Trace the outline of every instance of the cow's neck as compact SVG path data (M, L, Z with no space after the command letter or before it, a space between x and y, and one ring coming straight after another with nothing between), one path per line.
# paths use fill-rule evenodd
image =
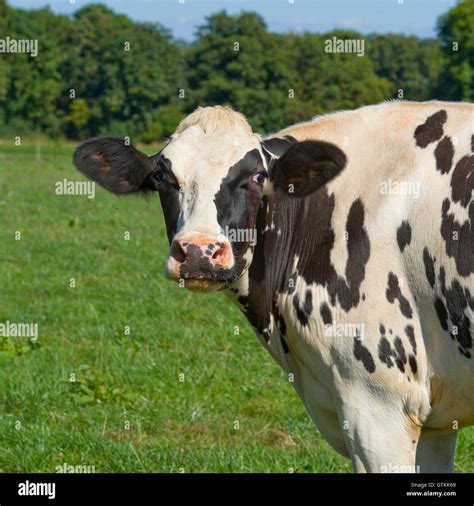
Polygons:
M299 264L301 269L301 257L305 255L306 243L309 230L305 230L304 223L311 219L310 214L322 212L324 210L312 208L309 204L315 199L299 199L272 196L264 198L257 217L257 239L250 267L241 279L237 285L239 292L232 295L234 299L245 313L249 321L256 330L265 337L265 333L269 327L272 315L277 320L277 300L278 294L291 290L296 276L295 268L296 258L300 258ZM314 237L314 218L311 222L313 228L311 236ZM311 244L311 248L317 248L317 244Z

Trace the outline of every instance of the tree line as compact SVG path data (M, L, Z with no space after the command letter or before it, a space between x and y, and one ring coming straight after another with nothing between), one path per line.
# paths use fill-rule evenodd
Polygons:
M213 14L198 28L193 43L186 43L174 39L170 31L157 23L138 23L99 4L89 5L75 12L73 16L56 15L46 8L31 11L13 8L4 0L0 0L0 39L38 39L38 55L0 53L0 136L35 135L75 139L98 135L133 136L137 141L150 142L170 136L180 119L199 105L229 104L246 115L256 132L273 132L291 123L308 119L314 115L344 108L352 108L393 98L413 100L443 99L473 101L474 95L474 3L470 0L461 0L437 21L438 38L430 40L395 34L365 36L355 31L335 30L327 33L279 34L270 32L261 16L251 11L232 16L223 11ZM332 38L337 41L364 40L363 53L327 51L327 41Z

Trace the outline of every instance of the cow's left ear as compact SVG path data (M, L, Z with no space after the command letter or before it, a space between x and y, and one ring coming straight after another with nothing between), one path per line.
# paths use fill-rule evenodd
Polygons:
M280 158L272 161L269 168L269 179L275 189L286 193L291 196L302 197L309 195L337 176L343 169L347 163L347 159L343 151L333 144L321 141L305 140L291 145Z

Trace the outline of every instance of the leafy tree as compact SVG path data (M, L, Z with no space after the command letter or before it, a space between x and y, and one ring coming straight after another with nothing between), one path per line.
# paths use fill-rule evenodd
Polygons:
M79 98L72 101L69 112L64 118L65 124L70 124L72 129L73 129L77 132L83 131L85 126L88 124L92 115L92 112L87 103L84 99Z
M21 118L23 124L31 130L43 130L53 135L58 133L60 126L60 116L56 108L56 101L61 85L61 77L58 68L63 52L62 45L63 35L67 30L70 21L66 17L54 15L49 9L30 11L15 9L9 9L6 21L5 33L14 39L36 39L38 43L38 55L34 57L26 53L20 53L1 55L6 59L9 66L9 77L6 91L0 99L0 109L4 110L5 121L9 122L15 118L17 122Z
M444 63L438 89L439 94L444 98L452 100L463 100L470 101L474 100L474 2L470 0L458 0L457 5L440 18L438 22L438 31L443 49Z
M381 101L390 97L390 85L389 81L376 75L372 62L367 56L360 57L355 53L326 52L326 41L335 39L362 39L361 33L336 30L323 35L310 34L308 33L289 41L294 47L294 54L291 59L292 66L297 77L297 85L295 89L295 95L299 100L297 106L299 110L298 114L304 112L306 118L315 115L343 108L353 108L372 103Z
M230 104L246 114L254 128L258 130L271 130L283 126L283 111L287 109L288 95L294 81L291 65L288 64L285 47L280 36L269 33L262 18L254 13L246 13L236 16L229 16L223 11L209 17L205 25L199 28L196 41L189 49L186 55L188 80L191 89L188 111L198 105Z
M438 42L433 40L421 40L414 36L388 34L372 36L368 38L368 54L374 65L375 70L378 75L387 79L391 82L391 93L394 97L412 100L426 100L434 97L434 86L438 79L441 68L441 54ZM403 96L398 96L398 90L403 90Z
M404 98L422 100L433 98L471 101L474 97L474 5L471 0L460 1L438 21L440 42L393 34L362 37L358 32L337 30L324 34L277 34L269 32L263 19L256 13L246 12L233 16L222 11L210 16L197 31L195 39L190 45L174 41L169 32L159 24L137 23L97 3L78 10L72 17L55 15L49 9L25 10L10 7L5 0L0 0L0 38L38 39L40 52L36 58L26 54L0 54L0 134L16 135L41 131L52 136L64 135L72 139L102 134L131 136L149 143L171 135L181 118L199 105L229 104L245 114L256 131L271 132L314 115L343 108L354 108L397 96L397 90L404 89ZM333 39L365 39L365 55L360 57L353 53L326 52L326 41Z
M10 66L6 57L0 56L0 104L5 101L7 95L8 85L10 77L9 76ZM7 16L9 16L9 9L6 4L5 0L0 0L0 37L2 37L6 34L7 22ZM0 107L0 122L5 120L2 113L5 110Z
M67 77L67 89L63 90L62 108L69 111L68 119L77 118L78 105L73 107L74 101L69 99L68 88L75 91L75 100L80 99L82 113L88 108L89 119L82 127L91 135L102 133L116 133L118 123L124 126L119 130L126 135L139 135L145 131L156 121L159 108L178 96L179 89L184 86L184 80L181 49L172 42L170 33L157 24L135 23L125 16L115 14L109 9L101 5L89 5L75 13L73 26L65 45L69 50L69 58L63 62L61 73ZM71 121L69 135L79 134L77 121Z
M221 103L230 103L246 114L255 130L274 131L292 122L308 118L316 114L344 107L352 108L391 97L391 87L389 81L376 75L371 61L367 57L361 58L354 54L325 52L325 40L334 36L341 38L361 38L360 33L335 31L324 36L308 34L302 36L273 34L268 32L264 22L258 15L249 13L233 16L221 12L208 18L206 24L199 28L197 42L187 51L188 77L192 91L191 106Z

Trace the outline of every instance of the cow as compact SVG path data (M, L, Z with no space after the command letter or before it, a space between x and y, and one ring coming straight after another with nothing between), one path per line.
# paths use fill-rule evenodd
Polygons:
M196 292L222 291L244 312L260 341L286 374L323 437L337 452L351 459L354 472L452 472L458 430L474 423L473 313L474 309L474 201L474 106L468 103L391 101L350 111L335 112L293 125L265 138L255 134L243 114L223 106L198 108L182 121L161 152L149 157L122 139L106 137L87 140L74 152L74 164L83 174L117 195L159 193L170 246L165 276Z

